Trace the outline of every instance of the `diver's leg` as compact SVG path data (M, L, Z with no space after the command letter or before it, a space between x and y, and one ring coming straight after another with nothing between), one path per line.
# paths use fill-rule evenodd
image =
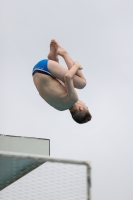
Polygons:
M53 40L51 41L53 45L57 51L57 55L58 55L62 56L65 61L66 64L69 70L70 69L73 67L74 63L74 61L73 60L65 49L59 45L59 43L55 40ZM78 70L76 74L78 76L84 79L85 80L86 80L81 70Z
M74 62L66 50L63 54L62 52L62 56L65 61L67 66L68 66L68 69L71 69L73 67L74 63ZM78 70L76 74L78 76L81 78L84 78L82 79L86 80L81 70Z
M67 69L58 63L52 60L49 60L48 63L48 67L47 65L49 72L50 70L51 75L56 78L60 80L65 83L64 78L64 77L68 71ZM84 88L86 84L86 80L85 80L82 78L76 75L75 75L73 79L74 87L80 89Z

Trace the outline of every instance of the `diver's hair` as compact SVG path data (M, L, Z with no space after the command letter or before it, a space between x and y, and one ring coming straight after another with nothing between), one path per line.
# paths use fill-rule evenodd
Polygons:
M80 124L86 123L86 122L90 121L92 117L88 110L84 110L81 112L77 110L70 111L71 114L73 119L75 119L73 120Z

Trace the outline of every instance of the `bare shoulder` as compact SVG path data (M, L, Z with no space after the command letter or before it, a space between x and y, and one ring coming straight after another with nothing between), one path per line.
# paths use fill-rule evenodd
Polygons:
M50 76L43 74L37 73L33 76L33 80L36 87L38 91L40 96L50 105L56 109L61 111L69 109L74 103L73 100L72 100L69 98L65 84L61 81L57 79Z

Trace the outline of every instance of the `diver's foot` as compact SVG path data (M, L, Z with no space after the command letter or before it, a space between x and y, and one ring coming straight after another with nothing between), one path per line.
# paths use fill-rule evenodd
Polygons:
M55 43L54 44L53 40L51 40L50 47L50 51L48 55L48 59L51 60L58 62L59 62L57 51L57 49Z
M63 57L66 53L67 55L67 52L64 48L60 46L58 42L56 40L52 40L53 43L57 51L57 55L59 55Z

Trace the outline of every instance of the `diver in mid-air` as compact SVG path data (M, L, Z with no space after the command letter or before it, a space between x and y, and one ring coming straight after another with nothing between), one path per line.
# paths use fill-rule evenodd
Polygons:
M50 47L50 51L48 55L48 59L44 59L38 62L34 67L32 72L33 78L34 83L38 91L40 96L50 105L56 109L60 111L69 110L72 116L72 117L77 123L82 124L87 122L91 120L92 117L85 103L80 100L79 99L76 91L75 88L79 89L83 89L86 85L86 80L82 72L81 73L82 68L80 64L78 62L74 62L71 58L66 50L60 46L56 40L51 40ZM68 68L68 69L64 68L63 66L59 64L59 61L58 56L61 56L64 60Z

